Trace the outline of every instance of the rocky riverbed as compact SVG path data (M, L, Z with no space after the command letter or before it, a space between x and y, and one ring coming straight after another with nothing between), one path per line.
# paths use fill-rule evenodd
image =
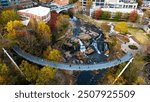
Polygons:
M109 53L109 47L107 43L107 42L104 41L104 35L100 28L99 28L95 26L80 20L74 17L69 21L72 23L73 27L73 35L70 37L66 38L65 42L63 43L62 48L63 49L65 62L72 64L94 64L99 63L105 61L106 61L107 57L109 57L108 51Z

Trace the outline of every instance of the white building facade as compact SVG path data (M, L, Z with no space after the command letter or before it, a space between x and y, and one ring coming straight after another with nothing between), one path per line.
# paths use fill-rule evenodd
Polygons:
M137 5L136 0L92 0L93 2L92 8L98 8L96 7L107 8L129 8L136 9L138 4ZM88 0L80 0L81 3L83 8L86 7L87 1Z
M51 15L50 14L50 9L46 7L38 6L40 7L35 7L26 9L20 10L17 12L23 17L25 17L31 19L29 18L34 18L38 21L44 21L46 24L50 19Z

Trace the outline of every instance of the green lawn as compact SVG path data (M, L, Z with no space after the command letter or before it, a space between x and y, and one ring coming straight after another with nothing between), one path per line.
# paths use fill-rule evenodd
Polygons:
M144 31L140 29L134 28L129 27L128 31L132 34L130 35L133 35L141 44L145 44L149 41L150 41L149 37L148 37Z

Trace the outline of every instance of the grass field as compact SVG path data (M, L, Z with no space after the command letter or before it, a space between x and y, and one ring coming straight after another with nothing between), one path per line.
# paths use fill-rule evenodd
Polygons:
M134 28L129 27L128 31L132 34L130 35L133 35L141 44L145 44L149 41L150 41L149 37L148 37L144 31L140 29Z

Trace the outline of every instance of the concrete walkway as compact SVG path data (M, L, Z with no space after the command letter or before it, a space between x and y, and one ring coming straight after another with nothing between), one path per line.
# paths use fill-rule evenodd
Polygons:
M129 42L123 43L121 44L121 48L124 52L128 53L132 53L132 55L135 55L137 53L141 50L141 46L135 41L131 38L131 35L128 35ZM136 50L130 49L128 46L130 45L134 45L138 47L138 49Z

